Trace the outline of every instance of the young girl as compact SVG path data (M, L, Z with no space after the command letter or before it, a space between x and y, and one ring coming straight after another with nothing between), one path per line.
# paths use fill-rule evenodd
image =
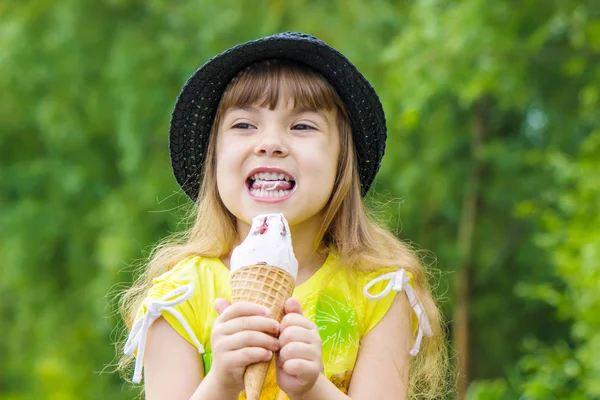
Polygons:
M283 33L239 45L213 58L190 77L177 100L170 127L170 151L175 177L188 196L197 203L195 224L183 238L163 243L154 253L146 271L122 299L123 313L130 329L122 366L136 356L133 381L140 382L143 362L146 399L243 399L243 374L247 365L273 359L260 399L370 399L439 398L445 387L447 360L439 313L428 288L424 270L413 250L368 217L363 201L379 167L384 151L386 132L384 112L375 91L357 69L341 54L314 37L295 33ZM246 237L254 215L282 212L289 223L299 270L293 298L287 301L283 321L269 319L265 308L247 303L230 304L230 251Z

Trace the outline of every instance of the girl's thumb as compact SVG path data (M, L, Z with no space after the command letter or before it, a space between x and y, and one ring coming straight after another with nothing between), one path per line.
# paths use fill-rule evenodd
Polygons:
M285 306L285 313L287 314L292 313L296 313L302 315L302 308L298 300L294 298L291 298L286 301Z
M217 298L214 303L214 306L218 314L221 315L231 304L228 300L221 298Z

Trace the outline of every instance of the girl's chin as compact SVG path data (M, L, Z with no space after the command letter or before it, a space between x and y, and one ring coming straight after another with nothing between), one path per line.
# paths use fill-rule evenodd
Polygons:
M290 202L286 201L273 202L257 201L251 199L247 204L246 202L243 213L250 221L254 217L260 214L275 213L281 213L287 218L289 223L288 215L295 214Z
M295 219L295 214L288 212L283 208L269 207L250 207L252 208L247 208L242 212L240 217L237 216L238 222L242 222L246 225L251 226L253 218L261 214L282 213L290 226Z

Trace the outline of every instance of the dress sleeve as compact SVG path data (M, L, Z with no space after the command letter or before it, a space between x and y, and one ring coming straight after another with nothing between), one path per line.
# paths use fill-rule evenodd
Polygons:
M142 376L142 367L145 348L147 331L155 320L162 316L180 335L194 346L200 354L204 353L204 348L198 339L200 331L198 315L198 300L199 281L196 270L196 264L193 259L186 259L164 274L154 279L152 287L149 291L138 312L124 349L125 354L136 355L136 359L133 379L133 383L140 383Z
M412 326L413 330L413 334L416 334L415 342L410 354L414 356L418 353L423 336L432 336L432 332L422 304L417 297L413 287L413 277L411 273L403 269L397 269L387 273L380 271L367 275L366 284L363 289L366 303L364 309L366 319L364 335L381 321L389 309L395 297L395 293L404 292L406 295L413 310Z
M363 301L363 313L364 317L362 337L366 335L370 331L382 320L391 306L396 295L395 291L389 291L386 295L376 300L372 300L361 293ZM362 284L361 290L370 282L382 275L385 273L380 270L378 271L367 274ZM382 293L386 286L385 282L376 282L373 286L369 288L369 293ZM394 271L390 269L388 272Z

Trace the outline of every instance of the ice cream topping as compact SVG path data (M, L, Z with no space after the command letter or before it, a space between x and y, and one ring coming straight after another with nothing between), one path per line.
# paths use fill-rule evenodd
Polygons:
M252 226L248 235L242 243L233 250L230 262L230 267L232 275L237 270L246 266L259 265L268 265L280 268L286 271L296 279L298 268L298 263L294 255L293 250L291 236L287 221L281 213L275 213L273 214L261 214L253 218L252 222Z

